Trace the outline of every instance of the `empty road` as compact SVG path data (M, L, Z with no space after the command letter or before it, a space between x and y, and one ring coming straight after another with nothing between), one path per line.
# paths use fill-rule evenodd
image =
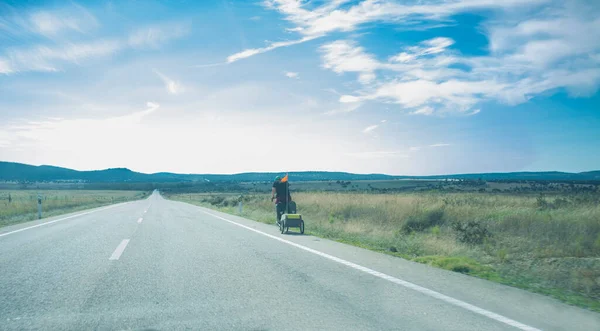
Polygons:
M281 235L275 226L260 223L179 202L169 201L155 193L147 199L21 224L0 229L0 330L538 330L600 330L600 314L566 305L550 298L451 272L311 236Z

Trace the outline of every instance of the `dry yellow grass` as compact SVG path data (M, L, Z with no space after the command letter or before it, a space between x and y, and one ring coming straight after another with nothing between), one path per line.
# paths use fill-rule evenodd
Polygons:
M7 225L25 221L32 220L37 218L37 197L40 193L42 197L42 203L43 217L47 217L82 209L96 207L113 203L139 199L147 196L150 192L130 191L76 190L2 190L0 193L0 227Z

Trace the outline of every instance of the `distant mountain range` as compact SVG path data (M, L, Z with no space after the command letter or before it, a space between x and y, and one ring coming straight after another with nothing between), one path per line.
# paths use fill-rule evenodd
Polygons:
M115 182L200 182L229 181L233 182L254 181L271 181L277 175L282 173L244 173L228 175L216 174L180 174L163 172L151 174L146 174L132 171L126 168L115 168L103 170L87 171L79 171L71 169L45 165L37 166L18 163L0 161L0 181L25 182L38 182L77 181L98 183ZM296 181L313 181L336 180L344 181L361 180L421 179L471 179L494 180L574 180L581 181L600 180L600 171L594 171L577 173L557 172L523 172L501 173L463 174L426 176L396 176L381 174L357 174L342 172L308 171L304 172L290 172L290 179Z

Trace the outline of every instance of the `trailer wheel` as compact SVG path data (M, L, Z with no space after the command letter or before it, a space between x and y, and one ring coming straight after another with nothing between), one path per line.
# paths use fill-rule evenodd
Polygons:
M285 220L280 220L280 221L279 225L281 234L283 234L285 230Z
M302 220L300 224L300 233L303 234L304 234L304 221Z

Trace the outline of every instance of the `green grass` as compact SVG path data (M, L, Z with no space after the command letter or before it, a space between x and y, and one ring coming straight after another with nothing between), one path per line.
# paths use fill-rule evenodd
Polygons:
M428 193L374 194L330 192L301 192L293 195L306 222L306 233L397 256L438 267L525 289L557 298L565 302L600 312L600 198L597 194L557 195L550 197L533 195L474 193ZM237 214L237 194L173 194L170 198ZM244 195L243 217L273 225L275 218L274 210L268 194Z
M38 192L42 197L42 216L45 218L53 216L96 207L122 202L140 199L147 197L150 192L132 191L107 191L95 190L91 191L81 190L9 190L0 190L0 227L37 219L37 200Z

